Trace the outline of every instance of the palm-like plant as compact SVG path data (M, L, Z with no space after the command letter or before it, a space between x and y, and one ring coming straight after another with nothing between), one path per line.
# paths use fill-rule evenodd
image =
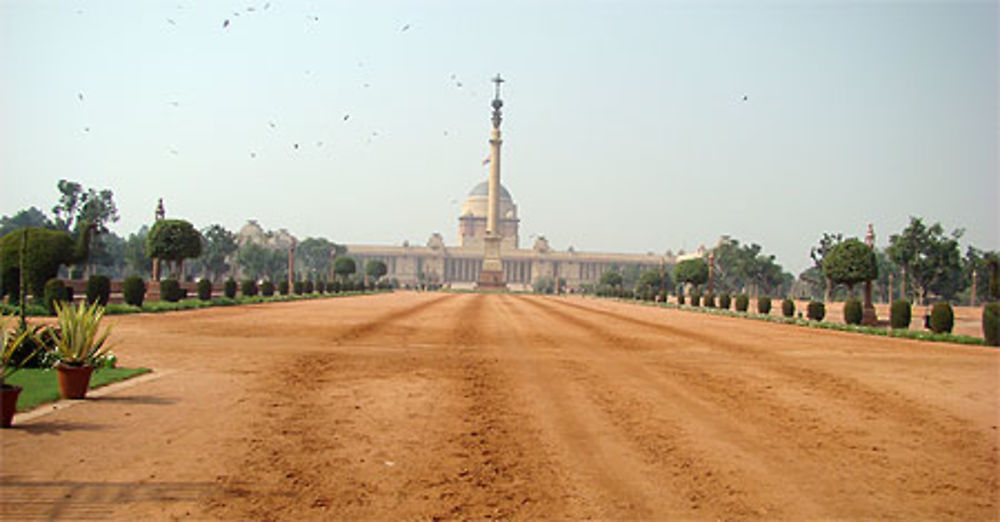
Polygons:
M26 328L14 329L8 328L8 322L9 318L6 316L0 316L0 341L2 341L2 345L0 345L0 387L5 386L6 380L8 378L21 368L25 362L35 355L34 353L15 364L12 357L25 340L32 336L32 330Z
M55 352L61 364L72 366L85 366L92 365L94 361L105 355L111 347L106 343L111 331L110 326L100 333L100 323L105 311L104 307L96 302L89 306L82 302L77 306L56 301L55 305L57 316L57 322L51 334Z

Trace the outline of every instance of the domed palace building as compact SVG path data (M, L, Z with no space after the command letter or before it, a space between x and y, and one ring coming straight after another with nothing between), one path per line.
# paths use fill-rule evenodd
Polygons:
M360 266L372 259L379 259L386 263L388 270L387 277L397 279L400 285L411 286L423 283L434 283L457 289L470 289L475 287L483 264L484 242L487 227L488 185L486 180L472 188L461 207L461 213L458 217L458 244L454 246L445 245L442 235L434 232L424 246L418 246L405 242L398 246L348 245L346 254L358 261ZM641 254L586 252L576 251L571 247L564 251L553 250L546 238L538 236L530 248L520 248L518 209L509 191L501 185L498 229L502 232L501 255L505 284L512 290L529 290L535 281L542 278L565 280L565 290L574 291L583 285L597 283L602 273L614 266L622 269L635 265L641 270L658 269L662 264L673 265L679 259L669 251L662 254L651 253Z

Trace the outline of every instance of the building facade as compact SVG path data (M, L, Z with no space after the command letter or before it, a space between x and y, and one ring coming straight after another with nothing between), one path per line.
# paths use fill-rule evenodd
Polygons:
M346 255L355 259L361 267L369 260L377 259L385 262L388 269L387 277L398 281L400 285L413 286L423 283L431 283L458 288L473 288L478 280L483 261L483 248L486 231L487 199L487 181L474 186L463 204L458 219L459 245L447 247L440 233L433 233L424 245L416 246L405 242L400 246L348 245ZM598 283L602 273L615 267L622 269L634 266L644 271L675 264L678 258L669 251L662 254L651 253L641 254L589 252L576 251L571 247L563 252L551 248L546 238L538 237L530 248L520 248L518 210L509 191L501 186L499 226L502 232L501 255L504 279L508 287L514 290L528 290L538 279L564 280L566 289L575 290L585 285Z

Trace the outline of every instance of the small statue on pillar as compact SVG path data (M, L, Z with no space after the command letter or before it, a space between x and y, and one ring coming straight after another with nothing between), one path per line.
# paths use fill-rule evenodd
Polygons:
M872 302L872 281L865 281L865 292L863 310L862 324L868 326L876 326L878 321L877 314ZM867 231L864 242L870 249L874 249L875 237L873 226L870 222Z
M158 203L154 213L154 221L160 221L165 219L165 209L163 203L163 199L162 197L158 199ZM160 281L160 260L157 258L152 258L152 281Z

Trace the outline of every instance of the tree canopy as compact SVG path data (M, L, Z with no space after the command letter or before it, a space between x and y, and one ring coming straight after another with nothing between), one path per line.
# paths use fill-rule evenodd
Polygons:
M202 249L201 260L210 280L217 281L231 268L227 260L238 248L236 235L219 224L214 224L202 229Z
M52 229L57 229L56 225L40 210L33 206L29 208L21 210L12 216L3 216L0 220L0 238L15 230L26 227Z
M677 283L690 284L696 288L708 281L708 263L703 259L697 258L695 259L689 259L681 261L674 267L673 277Z
M950 236L945 235L943 228L938 222L927 227L920 218L911 217L909 224L901 233L891 235L886 253L893 262L900 267L906 280L911 283L919 301L926 303L930 294L934 294L944 299L949 300L965 287L965 279L962 275L962 264L958 241L964 233L962 229L954 230Z
M310 237L297 244L296 251L296 257L297 263L307 272L311 274L329 274L331 266L331 261L334 255L342 252L344 248L324 238L316 238Z
M877 262L874 250L856 238L850 238L833 246L825 255L822 263L824 275L834 283L847 285L853 295L853 286L858 283L876 279L878 275Z
M622 286L624 279L621 273L616 270L608 270L601 274L599 282L600 285L612 287L618 287Z
M333 269L335 274L342 279L345 279L356 272L356 264L353 258L347 257L337 257L334 261L334 267Z
M374 278L376 281L387 273L387 267L384 261L375 259L366 262L365 267L365 273L370 277Z
M155 222L147 237L146 248L146 255L151 258L156 258L174 263L175 269L175 276L180 277L184 259L197 258L201 253L201 235L193 225L185 220L173 219L164 219Z

